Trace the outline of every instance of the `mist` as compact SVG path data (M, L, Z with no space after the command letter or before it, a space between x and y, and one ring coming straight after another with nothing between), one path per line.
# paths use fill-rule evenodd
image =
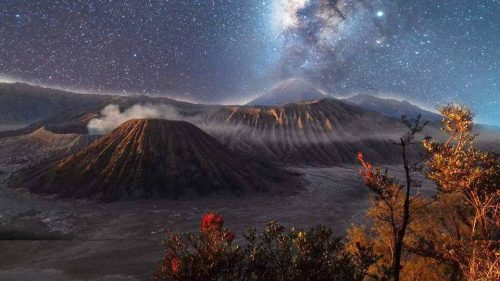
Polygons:
M156 118L172 120L181 120L190 122L221 142L226 143L238 142L259 144L266 143L275 143L300 145L307 144L327 144L332 142L345 141L359 141L365 139L385 139L389 138L397 139L401 133L397 128L393 128L382 133L378 134L364 132L358 135L352 135L338 130L328 131L324 130L322 121L317 120L302 129L296 128L295 119L293 118L289 120L282 126L259 127L250 125L247 120L234 120L230 121L226 120L227 116L222 115L215 118L209 114L201 114L194 116L186 116L182 114L173 106L162 104L136 104L122 111L118 105L114 104L108 104L101 112L100 116L91 120L87 126L89 134L94 135L104 135L109 133L127 121L133 119L141 119Z
M108 104L101 112L101 116L90 120L87 126L89 134L94 135L104 135L112 131L119 126L129 120L134 119L156 118L174 120L182 120L182 117L174 107L163 104L156 105L148 104L145 105L137 104L120 112L120 106L113 104Z

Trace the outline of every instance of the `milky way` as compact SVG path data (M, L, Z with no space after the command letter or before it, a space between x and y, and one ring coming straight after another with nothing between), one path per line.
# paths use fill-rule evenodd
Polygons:
M481 122L500 125L500 24L498 20L500 2L492 0L453 1L285 0L190 0L149 0L29 1L1 0L0 5L0 80L16 80L99 93L142 93L156 95L170 95L203 102L233 102L247 100L268 89L279 80L294 77L300 77L337 96L366 92L409 99L431 108L439 104L453 101L468 104L475 109Z

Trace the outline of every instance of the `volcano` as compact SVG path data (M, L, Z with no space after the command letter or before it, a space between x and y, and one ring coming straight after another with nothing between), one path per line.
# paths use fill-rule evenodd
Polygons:
M28 188L32 192L46 194L56 194L63 198L83 198L107 201L114 201L125 198L133 199L146 198L178 198L182 196L201 196L211 194L239 194L250 191L264 191L283 179L283 172L271 166L242 157L228 151L217 141L189 122L154 119L136 119L127 121L112 132L98 140L88 147L79 152L56 162L26 169L17 174L12 182L17 186Z
M255 106L281 106L286 104L295 103L301 103L317 101L327 97L312 85L305 81L298 79L289 79L279 83L275 86L267 93L251 101L246 105Z

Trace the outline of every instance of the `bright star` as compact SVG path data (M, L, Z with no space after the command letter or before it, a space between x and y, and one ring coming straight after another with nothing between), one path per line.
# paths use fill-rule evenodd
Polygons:
M15 16L16 18L20 18L20 14L16 14Z
M381 17L384 16L384 12L382 11L377 11L376 15L377 17Z

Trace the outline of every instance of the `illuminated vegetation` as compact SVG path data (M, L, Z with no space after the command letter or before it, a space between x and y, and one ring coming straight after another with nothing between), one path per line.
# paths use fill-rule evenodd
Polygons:
M413 192L410 197L408 227L402 244L400 270L402 280L500 280L499 207L500 159L498 154L480 151L472 145L476 136L472 133L473 125L473 116L471 111L465 107L457 105L449 105L439 109L443 117L444 131L448 136L444 142L435 142L429 137L424 138L423 145L428 154L421 167L417 163L412 167L437 184L435 198L423 198ZM376 254L381 257L368 271L379 279L398 280L399 276L394 267L394 263L398 250L396 242L398 226L404 225L405 193L401 193L402 186L392 177L381 172L381 168L366 162L360 154L362 166L361 172L366 184L375 194L372 206L368 212L368 218L373 222L367 231L362 227L353 227L349 232L349 240L353 243L372 246ZM419 183L411 177L409 183Z
M432 229L423 227L424 233L416 233L417 239L421 244L416 247L429 256L436 256L452 265L452 272L457 272L464 277L470 280L500 280L500 220L499 216L500 200L500 159L498 154L480 151L473 146L473 142L476 136L472 133L473 123L473 116L470 110L462 106L451 105L441 108L441 113L444 117L444 130L448 135L448 139L444 142L434 142L429 139L424 140L424 146L431 156L426 164L428 177L436 183L438 191L436 200L430 208L430 214L439 223ZM438 232L433 240L424 234L432 231Z

